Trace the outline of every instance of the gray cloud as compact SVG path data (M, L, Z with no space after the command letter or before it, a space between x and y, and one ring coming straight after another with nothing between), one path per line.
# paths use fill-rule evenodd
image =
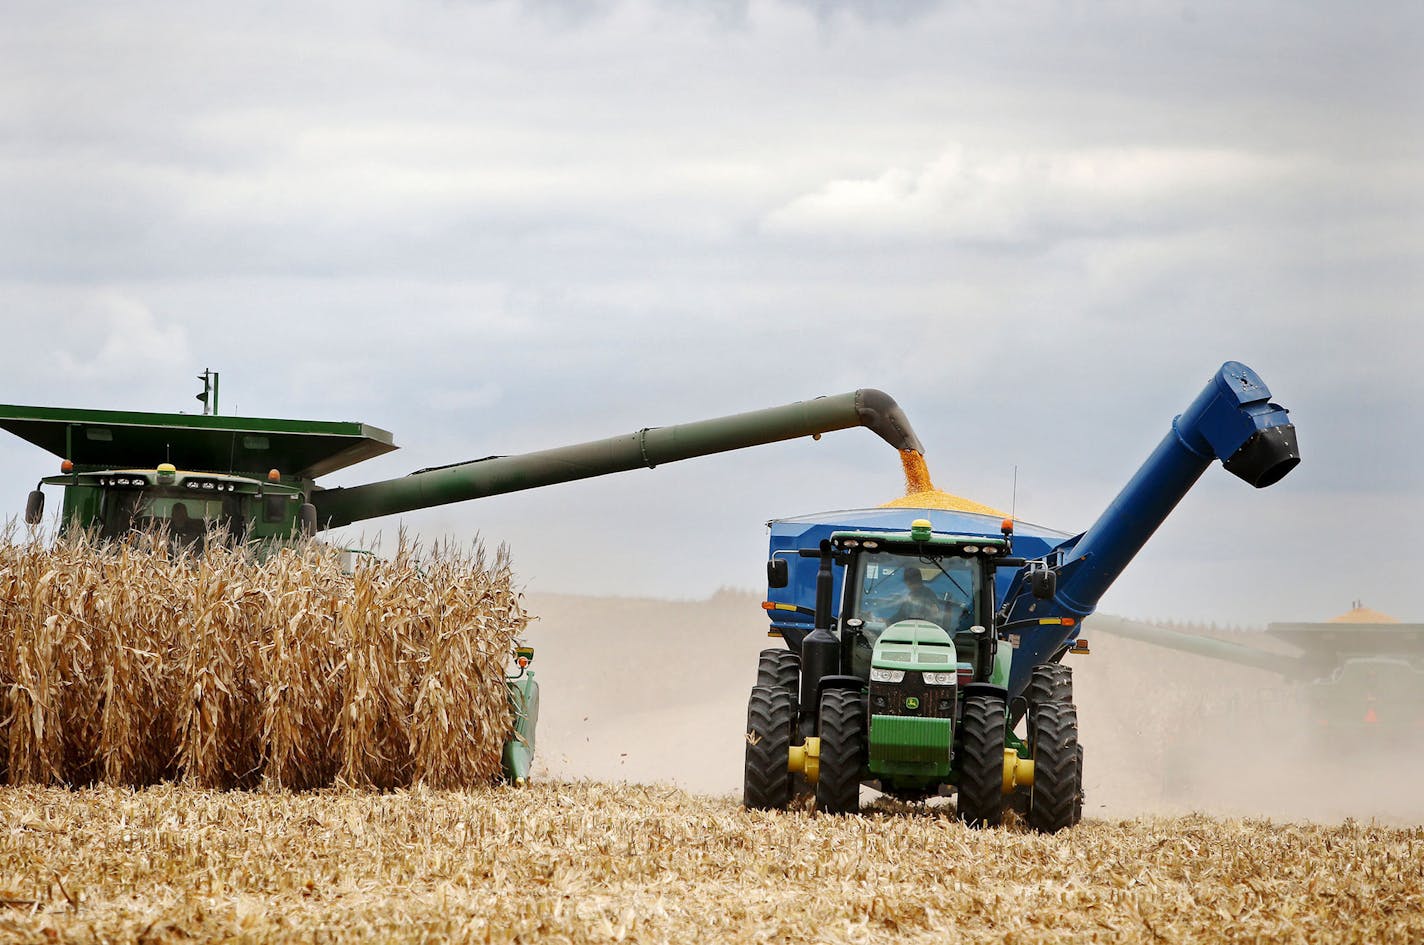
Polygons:
M1307 462L1284 484L1259 495L1214 472L1149 547L1105 605L1129 613L1239 620L1325 616L1355 597L1418 618L1407 589L1418 555L1322 556L1318 540L1389 520L1404 534L1420 526L1421 454L1411 436L1424 395L1418 371L1421 226L1421 13L1402 3L1365 17L1327 5L1043 6L848 3L287 5L265 12L153 2L132 6L15 4L0 42L0 297L7 362L5 401L186 410L202 367L223 370L225 406L248 414L361 419L392 429L405 449L339 481L354 481L467 457L531 449L871 385L890 389L911 412L946 488L1003 505L1017 464L1021 515L1067 528L1086 527L1220 361L1238 357L1258 368L1298 419ZM756 585L766 517L887 500L899 488L896 459L869 436L854 433L411 516L421 532L509 538L525 575L545 588L701 595L721 584ZM1 441L13 507L52 463L15 441ZM619 551L572 562L569 545Z

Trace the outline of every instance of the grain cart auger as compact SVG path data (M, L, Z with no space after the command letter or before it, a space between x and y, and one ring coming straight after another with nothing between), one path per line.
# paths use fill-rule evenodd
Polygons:
M622 436L520 455L495 457L422 470L403 477L354 487L324 489L316 479L395 449L390 433L366 424L0 405L0 426L61 458L61 475L45 478L27 501L26 522L37 525L43 518L44 485L64 489L60 530L91 529L102 538L119 538L137 527L167 525L172 536L195 541L214 529L234 543L252 543L259 549L304 534L387 515L625 471L860 426L868 427L898 450L921 450L920 443L895 400L879 390L862 390L714 419L667 427L647 428ZM540 691L528 666L533 650L521 646L509 684L516 725L505 745L505 772L514 781L529 776Z
M786 647L763 650L749 704L743 803L751 808L782 809L798 791L814 792L818 810L837 814L858 811L861 785L910 800L954 792L960 819L975 825L998 825L1007 802L1023 811L1031 826L1047 832L1071 826L1082 817L1082 760L1067 652L1086 652L1078 627L1122 570L1214 459L1258 489L1276 482L1299 462L1294 428L1258 376L1243 364L1227 362L1173 425L1162 442L1089 530L1077 536L976 512L890 507L845 511L771 521L767 603L772 632Z

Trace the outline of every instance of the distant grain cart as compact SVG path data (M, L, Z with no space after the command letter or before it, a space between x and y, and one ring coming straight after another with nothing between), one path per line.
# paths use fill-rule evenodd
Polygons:
M1402 622L1357 603L1350 611L1324 622L1271 623L1265 632L1272 640L1286 644L1292 652L1279 653L1248 645L1117 618L1095 618L1093 629L1165 648L1273 673L1296 687L1303 699L1306 728L1316 749L1336 754L1356 754L1405 750L1414 755L1424 747L1424 624Z

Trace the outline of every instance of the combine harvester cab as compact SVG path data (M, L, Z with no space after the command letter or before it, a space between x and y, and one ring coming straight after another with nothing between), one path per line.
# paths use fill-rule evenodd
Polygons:
M1258 489L1275 483L1299 463L1294 429L1258 375L1242 364L1228 361L1172 426L1163 441L1088 531L1076 536L975 511L887 508L853 510L772 521L767 602L772 635L782 637L787 647L763 651L749 703L743 803L752 808L784 808L798 791L814 792L819 810L837 814L857 811L862 783L909 800L955 792L961 820L984 827L999 824L1006 802L1022 810L1033 828L1049 832L1076 824L1082 811L1082 754L1066 653L1087 650L1078 628L1119 574L1214 459Z
M866 426L897 450L921 449L904 414L890 396L875 389L862 390L682 425L642 429L630 434L521 455L493 457L421 470L403 477L347 488L322 488L318 478L396 449L391 433L360 423L285 420L203 415L0 405L0 426L60 458L61 474L44 479L26 501L25 520L33 526L42 523L46 486L64 490L59 530L89 529L102 539L119 540L137 528L164 527L172 540L197 547L217 534L262 554L276 544L314 535L321 530L409 511L659 465L696 457ZM532 764L540 691L530 666L534 650L521 645L512 656L508 684L514 726L504 745L504 772L512 782L527 779ZM205 391L197 398L216 407L216 376L204 372Z

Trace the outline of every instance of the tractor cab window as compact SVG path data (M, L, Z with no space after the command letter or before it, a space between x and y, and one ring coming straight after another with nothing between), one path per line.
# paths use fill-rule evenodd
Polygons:
M100 537L120 538L132 530L146 530L166 525L175 542L191 543L200 541L206 533L225 526L230 541L239 542L244 538L246 523L242 508L242 497L235 494L220 496L199 496L174 490L145 489L128 491L112 490L105 495Z
M982 566L977 558L916 556L882 552L858 555L853 573L848 576L851 595L846 615L860 618L863 622L862 632L873 642L888 625L907 619L922 619L938 625L952 635L965 631L975 624L983 622L977 590L981 582Z

